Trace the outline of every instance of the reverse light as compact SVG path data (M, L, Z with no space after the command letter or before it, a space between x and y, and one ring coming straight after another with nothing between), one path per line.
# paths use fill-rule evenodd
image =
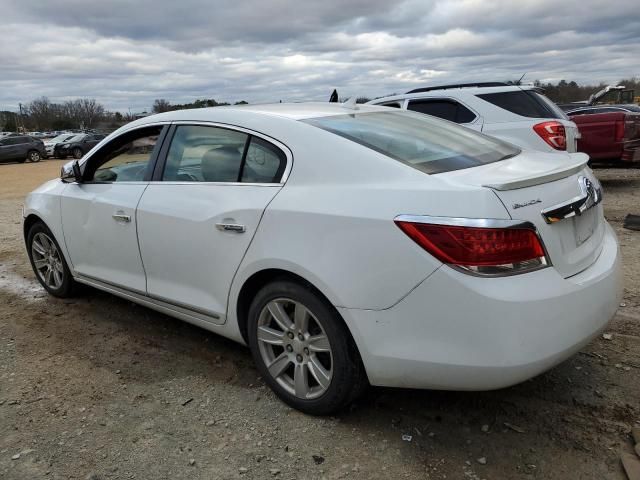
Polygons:
M550 121L537 124L533 126L534 131L549 145L556 150L566 150L566 133L564 125L562 123L555 121Z
M491 276L506 275L526 272L539 269L549 265L545 250L534 226L530 223L509 221L469 219L442 219L442 217L418 217L402 215L395 219L396 225L407 235L425 250L442 262L468 273Z

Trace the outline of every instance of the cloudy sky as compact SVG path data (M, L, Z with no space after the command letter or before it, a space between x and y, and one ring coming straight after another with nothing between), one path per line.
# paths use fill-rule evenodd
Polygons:
M0 110L16 110L19 104L43 95L56 102L80 96L96 98L111 110L136 111L148 110L157 97L179 104L199 98L248 102L326 100L334 87L343 95L378 96L439 82L514 79L528 71L527 80L557 81L574 79L580 83L614 82L621 78L640 75L640 4L635 0L363 0L135 0L0 0L2 35L0 43Z

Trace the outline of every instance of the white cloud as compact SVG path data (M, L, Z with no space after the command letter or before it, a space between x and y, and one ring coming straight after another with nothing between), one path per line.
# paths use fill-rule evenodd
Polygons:
M602 0L519 0L408 0L395 2L379 0L300 2L292 0L247 0L242 2L195 0L143 0L136 2L117 0L89 3L79 0L37 0L19 3L0 0L3 23L3 40L0 49L0 110L17 108L17 104L44 95L55 101L81 96L94 97L111 109L148 110L156 97L180 104L198 98L248 102L325 100L336 86L341 96L358 95L377 96L435 82L510 79L529 71L527 79L551 80L570 79L585 83L610 82L640 74L637 56L640 46L640 11L633 0L618 1L614 7Z

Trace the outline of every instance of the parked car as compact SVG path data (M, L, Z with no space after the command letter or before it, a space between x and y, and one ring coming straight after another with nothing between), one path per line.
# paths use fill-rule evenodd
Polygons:
M23 163L27 160L34 162L38 162L46 155L44 145L42 141L26 135L9 135L0 138L0 162L15 161Z
M47 157L51 157L55 156L55 146L59 144L76 136L76 134L70 133L62 133L44 142Z
M543 94L542 90L532 85L511 85L499 82L444 85L415 89L404 94L378 98L367 103L374 105L380 105L410 110L434 116L457 123L514 144L522 148L550 152L564 151L577 152L576 141L579 134L576 125L552 102Z
M57 158L65 158L71 155L73 158L80 159L90 150L106 137L100 134L87 134L83 133L74 135L73 137L65 141L58 143L54 148L54 156Z
M314 415L335 412L357 397L368 383L393 387L476 390L502 388L535 376L576 353L605 327L621 301L620 259L616 236L603 216L602 191L583 154L562 155L521 150L515 146L431 116L373 106L300 103L174 111L146 117L120 128L82 159L66 163L59 178L48 182L27 196L24 211L24 232L29 258L38 281L52 296L69 297L78 283L87 284L192 323L249 346L260 373L279 397L294 407Z
M609 161L629 163L634 162L640 162L640 107L636 105L592 105L594 106L580 107L566 112L577 125L581 133L581 138L578 142L578 150L589 155L592 161Z

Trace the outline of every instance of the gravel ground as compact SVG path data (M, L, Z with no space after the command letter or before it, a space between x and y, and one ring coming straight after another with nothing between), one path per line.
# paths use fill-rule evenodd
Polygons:
M610 325L611 341L599 337L577 355L547 373L515 387L493 392L470 393L373 389L349 411L335 417L317 418L302 415L279 402L260 380L247 349L195 327L109 295L90 290L74 300L59 300L45 295L30 270L21 235L21 206L24 195L45 179L57 176L62 161L48 161L38 164L0 165L0 478L158 479L163 478L216 479L424 478L433 479L625 479L618 455L632 451L630 428L640 425L640 232L621 229L626 213L640 214L640 170L597 170L605 190L605 213L619 235L624 257L625 291L624 303Z

